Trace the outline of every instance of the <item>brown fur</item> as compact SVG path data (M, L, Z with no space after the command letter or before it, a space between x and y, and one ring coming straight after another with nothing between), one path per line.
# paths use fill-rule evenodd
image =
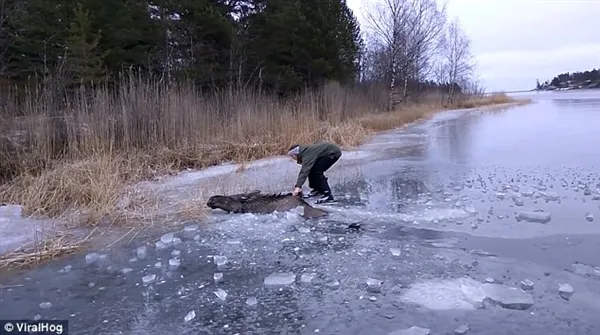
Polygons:
M304 218L315 218L325 216L328 214L325 210L313 207L300 196L294 196L290 193L268 194L263 194L258 191L237 194L229 196L217 195L210 197L206 205L213 209L221 209L231 213L248 213L265 214L277 211L282 212L290 210L298 206L302 206L304 210Z

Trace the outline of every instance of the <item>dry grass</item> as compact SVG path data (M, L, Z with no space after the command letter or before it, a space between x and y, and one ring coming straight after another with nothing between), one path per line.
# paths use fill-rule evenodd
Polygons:
M329 85L320 92L306 93L284 100L250 92L229 92L203 96L187 85L165 88L156 83L132 78L117 93L101 88L81 92L62 102L54 92L42 91L29 92L23 99L9 98L1 113L0 136L0 202L21 204L29 215L55 217L71 212L86 213L83 225L96 226L105 218L120 212L124 206L119 200L128 186L136 182L179 171L185 168L200 168L228 161L239 162L239 172L245 169L244 162L283 153L292 144L328 140L347 148L360 144L375 131L388 130L422 118L444 108L461 108L513 102L505 95L471 98L463 97L453 106L442 106L439 96L424 100L429 102L416 105L404 106L395 112L382 112L387 98L384 89L376 87L345 89L336 85ZM191 204L185 216L197 216L199 206Z
M68 233L53 234L50 236L40 236L36 231L36 234L33 245L27 245L5 254L0 255L0 270L12 270L27 267L34 267L45 263L51 260L78 251L87 242L91 234L82 239L73 239L72 235Z

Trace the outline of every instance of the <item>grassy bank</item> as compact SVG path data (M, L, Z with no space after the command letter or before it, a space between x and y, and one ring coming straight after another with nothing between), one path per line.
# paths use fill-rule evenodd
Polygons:
M439 95L424 97L417 103L404 104L395 112L384 112L387 96L384 89L378 87L347 89L331 84L319 92L306 93L284 100L253 92L233 91L208 95L199 94L190 86L164 88L157 82L129 79L116 93L102 88L80 92L67 100L51 91L32 91L19 99L10 97L5 101L0 125L0 202L21 204L29 215L55 217L74 210L85 210L88 225L96 225L99 217L116 213L118 200L127 185L157 176L177 172L184 168L200 168L228 161L242 162L283 153L292 143L308 143L320 140L332 141L346 148L360 144L373 132L395 128L424 117L444 108L468 108L514 101L505 95L460 97L450 106L444 106Z

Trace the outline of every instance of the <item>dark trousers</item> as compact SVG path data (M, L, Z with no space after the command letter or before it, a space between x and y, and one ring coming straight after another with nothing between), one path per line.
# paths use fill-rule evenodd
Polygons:
M316 191L324 194L328 196L331 192L327 179L324 175L325 170L326 171L338 161L341 155L331 155L318 158L308 175L308 181L309 187Z

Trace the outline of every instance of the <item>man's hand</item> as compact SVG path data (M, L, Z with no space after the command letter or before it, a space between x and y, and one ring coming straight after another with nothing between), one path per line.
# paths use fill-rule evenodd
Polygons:
M292 193L293 196L298 196L302 191L302 189L298 187L295 187Z

